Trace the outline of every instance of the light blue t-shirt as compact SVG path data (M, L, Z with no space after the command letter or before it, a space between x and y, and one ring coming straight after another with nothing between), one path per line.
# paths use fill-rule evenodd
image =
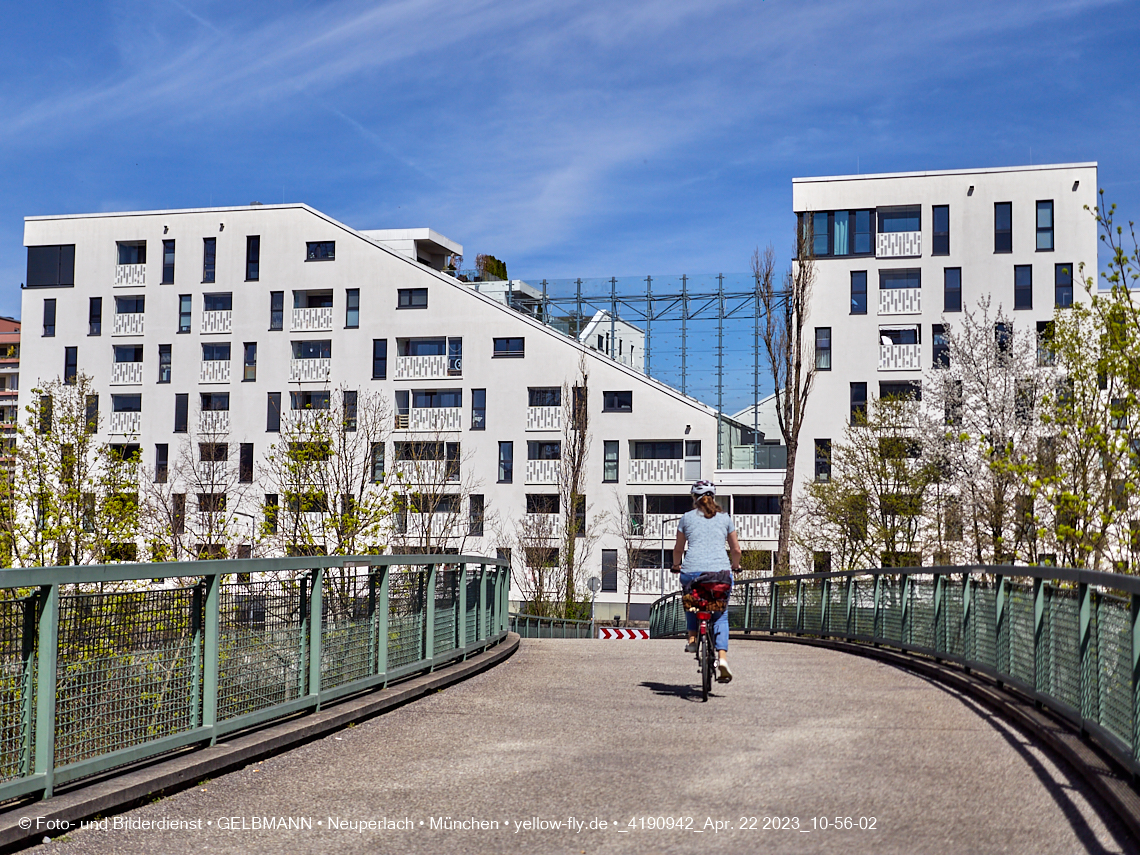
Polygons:
M678 530L687 538L687 550L684 556L682 568L683 573L717 572L731 569L726 546L727 535L735 531L735 526L731 517L727 512L722 512L709 519L699 510L694 509L682 515L678 523Z

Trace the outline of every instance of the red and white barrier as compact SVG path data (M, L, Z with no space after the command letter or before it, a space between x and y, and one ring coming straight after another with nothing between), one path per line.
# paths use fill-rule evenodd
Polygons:
M640 640L646 640L650 638L650 634L648 629L631 629L621 628L599 627L599 639L617 639Z

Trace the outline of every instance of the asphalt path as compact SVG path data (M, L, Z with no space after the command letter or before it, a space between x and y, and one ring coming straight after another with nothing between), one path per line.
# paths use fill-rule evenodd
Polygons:
M1128 833L1066 766L971 700L891 665L826 649L769 642L733 642L730 659L737 678L702 704L695 662L678 641L524 640L518 654L496 668L403 708L130 812L105 819L106 827L74 828L34 851L69 853L242 853L446 853L919 853L1113 853L1134 851Z

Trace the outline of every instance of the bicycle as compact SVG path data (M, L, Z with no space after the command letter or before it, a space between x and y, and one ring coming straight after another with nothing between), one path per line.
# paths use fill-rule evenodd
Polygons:
M701 675L702 702L707 702L711 689L713 675L717 666L717 659L711 625L714 613L720 609L715 609L713 605L721 605L726 595L724 590L727 586L719 582L707 583L695 582L692 586L686 605L689 611L695 611L699 622L698 629L696 658Z

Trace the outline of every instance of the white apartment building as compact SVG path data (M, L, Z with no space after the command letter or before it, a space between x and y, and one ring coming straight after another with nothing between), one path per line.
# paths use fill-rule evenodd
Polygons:
M396 415L383 457L392 473L399 443L439 440L464 468L465 502L478 499L491 523L463 539L465 553L490 555L512 546L511 527L529 513L549 513L557 485L563 413L560 397L563 384L575 385L581 360L589 375L588 526L596 536L588 571L604 580L597 613L605 619L624 612L625 589L618 577L618 555L628 545L618 521L633 516L643 575L635 588L633 619L673 580L657 570L674 533L669 521L689 508L688 484L709 476L726 485L746 549L773 549L778 521L773 501L783 473L717 470L717 415L715 410L439 271L445 254L461 254L463 247L429 230L356 231L305 205L253 205L244 207L33 217L24 221L29 273L22 295L22 317L32 323L22 341L21 413L37 383L77 372L89 375L100 400L100 442L138 444L143 463L152 469L194 440L195 428L223 429L251 483L264 483L266 453L281 437L278 412L317 405L339 390L383 393ZM262 514L260 491L246 512L252 521Z
M1094 275L1097 268L1097 225L1090 210L1097 204L1097 164L1083 163L986 169L805 178L793 179L793 206L801 227L811 218L817 270L808 325L814 330L818 371L800 439L797 467L798 483L819 474L831 442L840 439L855 410L876 396L917 386L940 344L941 327L989 294L993 312L1000 306L1016 326L1037 330L1054 316L1054 308L1082 299L1084 290L1072 280L1082 264ZM736 416L752 425L752 408Z

